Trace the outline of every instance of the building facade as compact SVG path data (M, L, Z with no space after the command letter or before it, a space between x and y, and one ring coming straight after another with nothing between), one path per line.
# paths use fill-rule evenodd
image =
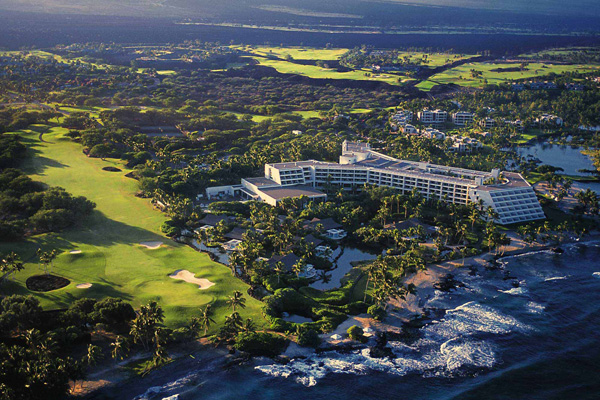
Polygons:
M399 160L372 150L368 144L344 141L339 163L325 162L315 160L269 164L265 164L265 177L243 179L239 190L245 198L265 201L275 206L281 198L306 196L315 199L323 199L324 193L317 190L330 185L350 189L358 189L365 184L391 187L397 189L402 193L409 193L415 189L427 199L440 199L452 203L465 205L474 202L481 202L484 207L492 207L498 214L497 223L507 224L546 218L533 189L520 174L512 172L501 173L498 169L486 172L437 165L428 163Z

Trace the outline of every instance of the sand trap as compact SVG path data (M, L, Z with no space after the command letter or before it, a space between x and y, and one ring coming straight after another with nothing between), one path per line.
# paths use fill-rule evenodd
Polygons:
M76 288L81 289L87 289L93 286L92 285L91 283L82 283L77 285L76 284Z
M70 254L80 254L83 252L80 250L73 250L68 253Z
M163 243L164 242L156 241L151 241L147 242L141 242L140 245L149 249L158 249Z
M208 289L216 283L214 283L206 279L200 278L196 278L193 273L187 270L176 270L173 274L169 275L172 279L182 280L189 283L197 284L201 290Z

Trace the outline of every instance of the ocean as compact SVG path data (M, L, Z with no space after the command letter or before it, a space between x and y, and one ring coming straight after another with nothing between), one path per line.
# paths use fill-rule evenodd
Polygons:
M457 271L454 277L466 285L450 292L438 292L426 301L426 306L436 310L436 318L419 329L411 342L390 342L396 359L373 359L367 351L331 352L293 360L286 365L276 364L269 360L260 360L252 364L225 370L210 362L171 376L166 383L154 382L125 398L140 400L308 399L396 399L600 399L600 245L597 241L565 245L563 254L541 251L501 259L503 270L487 270L479 266L475 275L470 274L468 267Z

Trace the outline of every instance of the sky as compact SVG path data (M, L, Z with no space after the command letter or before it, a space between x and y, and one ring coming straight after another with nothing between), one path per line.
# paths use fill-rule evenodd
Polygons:
M0 0L0 9L17 11L98 15L143 16L165 17L222 18L239 16L242 11L251 16L258 10L265 12L271 12L274 18L283 14L308 16L313 11L316 18L332 18L337 14L361 17L368 13L369 5L377 4L386 4L391 8L400 10L404 5L429 7L447 7L477 10L493 10L510 11L519 13L576 16L600 16L600 0L594 0L441 0L334 0L325 1L309 0L104 0Z

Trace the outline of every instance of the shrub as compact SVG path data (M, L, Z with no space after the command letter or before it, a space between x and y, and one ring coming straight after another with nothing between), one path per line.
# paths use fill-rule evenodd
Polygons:
M348 328L347 332L350 338L350 339L362 342L366 342L366 337L364 336L364 332L362 328L356 325L354 325L349 328Z
M386 315L386 314L385 310L381 307L376 305L373 305L368 308L367 312L376 320L380 321L384 319Z
M109 330L118 330L125 327L129 321L133 320L136 316L135 312L132 306L120 299L108 297L100 301L94 305L93 320L97 323L102 323L106 325Z
M318 334L318 332L313 329L308 328L298 327L298 337L297 341L298 345L305 347L309 347L316 348L320 345L321 340Z
M237 335L234 347L238 350L246 352L253 356L269 356L271 357L276 356L281 353L285 347L286 341L283 337L267 333L259 332L242 332Z

